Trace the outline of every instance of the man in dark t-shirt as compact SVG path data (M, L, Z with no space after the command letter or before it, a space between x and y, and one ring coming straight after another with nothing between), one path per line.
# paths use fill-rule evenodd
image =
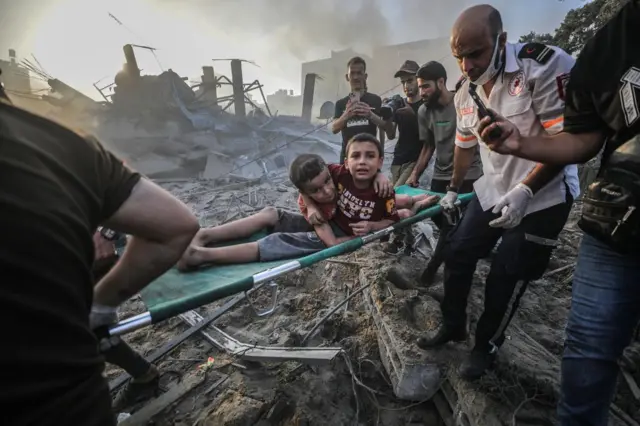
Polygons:
M335 107L334 120L332 124L332 130L334 134L341 132L342 138L342 147L340 157L340 163L344 163L345 157L345 149L348 142L352 137L360 133L368 133L376 137L378 130L386 124L380 117L381 98L374 94L367 92L366 87L367 76L366 71L366 62L361 57L353 57L347 64L348 70L346 78L350 85L351 93L347 96L337 101ZM380 129L380 140L384 145L384 132Z
M396 110L394 115L390 118L385 127L386 135L390 140L395 138L397 128L398 134L398 140L395 146L393 159L391 167L392 182L395 187L404 185L413 171L422 148L419 135L417 115L418 110L423 103L421 98L416 80L416 73L420 66L415 62L407 59L393 77L400 79L405 95L404 106Z
M108 387L102 375L105 360L99 355L98 344L90 325L90 313L94 327L108 324L116 319L117 306L139 291L176 262L198 229L197 221L188 208L165 191L126 167L94 139L83 137L55 123L15 107L0 96L0 242L0 269L2 273L0 297L3 348L0 355L0 425L56 426L60 425L111 426L115 424ZM134 235L117 266L93 288L91 269L94 258L92 234L100 223Z
M565 98L564 131L554 136L523 138L511 123L499 116L497 124L490 125L486 119L482 124L482 137L495 152L519 156L535 161L560 165L582 163L597 155L602 147L602 169L614 151L626 142L640 137L640 6L640 0L631 0L586 44L570 74L558 77L556 84L561 95ZM573 278L571 309L566 330L565 348L561 368L561 393L558 413L562 426L588 425L593 426L607 426L609 406L613 398L619 369L617 362L631 338L640 317L640 251L630 250L623 254L589 232L584 233ZM488 134L496 125L502 128L503 136L495 141Z

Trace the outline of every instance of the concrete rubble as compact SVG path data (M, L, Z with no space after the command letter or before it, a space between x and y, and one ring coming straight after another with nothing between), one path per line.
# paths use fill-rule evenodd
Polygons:
M307 342L306 347L342 347L345 351L328 365L311 366L301 361L261 362L245 360L213 345L204 337L194 337L158 363L161 370L186 375L212 355L219 370L178 402L166 407L154 420L157 425L182 424L257 424L292 425L353 424L356 415L362 424L402 425L466 424L471 425L533 425L554 424L563 333L570 297L570 279L580 235L575 223L580 208L577 204L545 277L533 284L523 298L521 308L508 332L508 339L501 353L498 371L475 385L464 383L456 376L456 370L469 345L452 345L429 354L418 350L413 343L421 333L435 331L439 324L438 294L443 291L440 285L427 292L417 289L398 289L385 278L390 267L399 268L414 281L425 264L431 249L430 239L437 238L437 229L428 222L413 227L415 235L427 235L410 256L393 256L382 253L380 244L373 244L358 251L291 274L280 279L279 306L272 316L257 318L246 303L234 308L209 327L210 334L225 333L243 344L262 347L299 347L303 338L324 315L352 292L369 283L372 287L329 318ZM193 208L203 224L209 226L245 217L269 205L295 211L297 192L291 187L284 168L269 179L234 178L158 180L161 184ZM188 326L176 318L148 329L138 330L125 338L146 354ZM611 425L635 425L640 417L640 404L630 395L629 386L621 381ZM481 261L470 303L471 330L482 306L482 278L488 273L489 261ZM126 306L124 315L129 316L144 310L140 300L134 299ZM176 385L171 373L166 373L162 382L169 388ZM205 318L215 305L199 308L198 313ZM210 393L205 391L225 377L225 381ZM109 377L117 376L117 369L110 367ZM267 295L257 295L257 301L266 301Z

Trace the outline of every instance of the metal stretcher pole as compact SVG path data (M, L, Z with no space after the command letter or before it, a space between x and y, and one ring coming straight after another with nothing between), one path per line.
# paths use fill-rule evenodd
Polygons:
M146 326L152 324L152 318L150 312L145 312L135 316L121 321L109 329L109 334L113 336L125 334Z
M261 284L267 283L278 277L290 272L303 268L338 255L357 250L364 245L368 244L390 234L400 228L408 226L438 214L442 212L442 208L438 204L425 210L409 218L405 219L400 223L396 223L386 228L365 236L350 240L335 246L276 267L253 275L253 283L255 287L245 293L247 296L262 286ZM149 311L121 321L109 328L109 335L120 335L128 333L154 323ZM457 200L456 205L465 204L470 201L470 197L463 200Z

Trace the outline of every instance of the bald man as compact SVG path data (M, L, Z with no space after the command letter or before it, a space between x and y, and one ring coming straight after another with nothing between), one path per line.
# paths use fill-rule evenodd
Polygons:
M558 413L561 425L604 426L608 424L609 407L614 395L619 372L618 360L631 340L640 316L640 219L632 212L640 210L638 187L640 180L640 165L637 160L640 147L640 38L640 0L633 0L624 4L618 13L584 46L571 73L566 89L565 121L563 132L552 137L528 137L520 133L511 120L497 119L504 135L499 139L488 138L491 146L500 152L534 160L563 164L587 161L602 151L602 160L597 180L590 186L585 195L580 226L584 232L573 277L571 310L568 318L561 372L561 394ZM490 131L491 124L487 126L483 133Z
M473 160L475 150L479 145L484 175L473 184L477 198L470 202L461 220L450 234L444 250L446 274L444 299L442 304L443 326L433 338L419 338L418 345L423 349L466 339L466 305L477 261L488 256L494 245L502 238L486 282L484 311L476 327L475 345L460 371L462 377L471 380L481 377L494 363L497 351L504 341L504 333L529 282L541 277L548 265L550 256L568 216L574 198L578 195L579 185L576 166L548 166L520 158L491 152L478 133L479 109L469 91L474 90L486 106L509 118L526 134L556 133L562 130L564 104L556 82L573 67L574 59L561 49L537 43L521 44L508 44L499 12L487 4L466 9L456 21L451 34L451 48L466 79L461 85L454 98L457 118L453 176L441 203L445 210L452 210L465 176Z

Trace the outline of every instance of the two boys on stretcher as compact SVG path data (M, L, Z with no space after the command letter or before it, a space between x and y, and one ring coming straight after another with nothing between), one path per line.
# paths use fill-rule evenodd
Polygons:
M353 137L347 144L345 164L326 164L318 155L304 154L296 158L290 166L290 179L300 192L298 202L301 214L290 213L284 210L268 207L256 214L227 224L200 230L178 264L180 270L185 271L207 264L247 263L258 261L271 261L299 257L314 253L356 237L383 229L397 221L413 215L418 211L435 204L438 200L437 196L420 195L412 197L405 195L396 195L387 178L379 172L383 161L383 146L373 135L362 133ZM258 241L221 247L209 247L216 244L248 237L265 229L269 231L268 235Z

